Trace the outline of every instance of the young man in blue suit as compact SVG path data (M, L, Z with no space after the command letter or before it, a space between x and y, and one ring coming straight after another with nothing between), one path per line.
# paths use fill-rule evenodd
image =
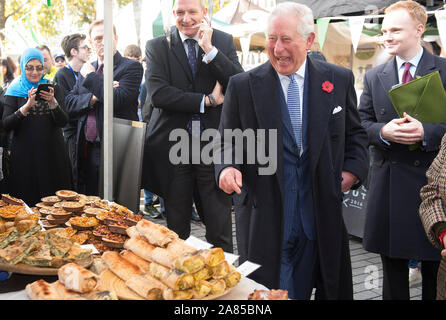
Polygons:
M440 257L440 251L432 246L424 231L418 212L421 201L419 193L421 188L427 184L426 172L437 154L443 137L446 131L446 123L423 123L408 115L400 118L392 105L388 92L395 85L408 82L418 76L423 76L438 70L444 86L446 82L446 60L430 53L421 46L421 38L424 32L427 19L426 9L414 1L399 1L388 7L382 24L383 37L387 52L394 56L391 60L368 71L364 78L364 89L360 99L359 110L362 123L368 134L373 162L371 168L369 193L363 241L364 248L369 251L380 254L383 266L383 300L409 299L408 263L410 258L421 261L422 284L422 299L436 299L436 280ZM414 150L408 147L416 142L420 146Z

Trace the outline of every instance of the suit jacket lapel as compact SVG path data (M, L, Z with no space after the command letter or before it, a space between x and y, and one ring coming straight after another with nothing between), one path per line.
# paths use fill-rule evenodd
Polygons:
M378 77L383 87L384 92L388 93L391 88L395 85L399 83L398 77L398 73L396 68L396 58L393 58L393 59L387 62L384 68L381 73L378 73Z
M184 47L183 43L182 42L177 29L173 27L171 34L171 42L172 46L171 49L174 55L178 60L185 73L190 81L194 80L193 79L192 74Z
M424 51L421 59L415 73L416 76L423 76L428 74L434 72L436 68L434 56L429 52L427 50L423 49Z
M304 117L307 121L304 124L308 149L312 171L314 173L321 151L323 143L326 138L326 132L328 129L328 124L334 107L333 96L334 93L328 93L322 90L322 82L329 81L334 84L333 72L322 65L312 61L310 58L307 58L308 63L305 78L304 99L303 103L305 112ZM336 90L336 84L335 86L333 90Z
M279 92L280 86L278 77L271 64L267 62L260 67L256 73L251 73L251 90L253 99L254 107L259 126L259 129L273 129L277 130L277 169L276 174L281 194L283 199L283 154L282 127L280 91Z

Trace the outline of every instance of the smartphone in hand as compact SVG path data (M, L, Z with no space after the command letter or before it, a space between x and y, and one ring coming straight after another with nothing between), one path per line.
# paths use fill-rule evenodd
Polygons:
M54 85L50 83L42 83L38 85L36 93L36 101L40 101L43 100L40 95L40 92L43 91L50 92L50 89L48 88L52 87L54 90Z

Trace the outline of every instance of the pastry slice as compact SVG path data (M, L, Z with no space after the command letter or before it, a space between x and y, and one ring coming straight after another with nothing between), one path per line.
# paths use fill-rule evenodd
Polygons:
M34 249L38 240L34 237L24 239L20 238L14 243L5 248L0 250L0 263L17 264Z

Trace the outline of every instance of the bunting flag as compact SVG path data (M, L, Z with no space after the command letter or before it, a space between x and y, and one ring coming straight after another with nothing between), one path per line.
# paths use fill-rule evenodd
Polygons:
M362 32L365 20L365 17L361 16L356 16L358 17L350 17L349 20L349 26L351 35L351 39L354 51L356 54L356 52Z
M47 5L50 6L51 6L51 0L47 0Z
M160 11L157 17L154 21L152 25L152 28L153 38L155 38L159 36L164 35L163 20L161 11Z
M39 44L39 42L37 38L31 25L31 23L29 19L29 16L26 17L28 27L30 31L32 39L37 43L35 44Z
M437 23L437 27L441 42L442 46L444 47L446 44L446 34L445 30L446 26L446 11L444 10L439 10L435 12L435 15Z
M322 51L326 36L328 27L330 20L330 18L321 18L317 19L318 38L320 47L320 51Z

